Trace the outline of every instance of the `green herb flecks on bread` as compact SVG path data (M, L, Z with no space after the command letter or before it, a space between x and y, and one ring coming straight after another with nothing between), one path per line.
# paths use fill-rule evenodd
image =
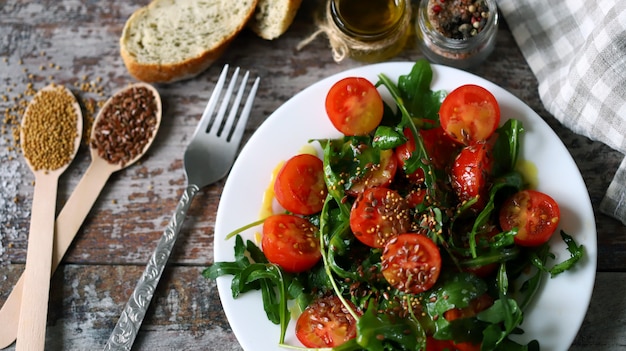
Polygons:
M257 0L153 0L150 4L135 11L127 21L120 39L120 54L130 74L141 81L156 83L168 83L193 77L205 70L219 57L230 43L245 26L252 16L257 4Z

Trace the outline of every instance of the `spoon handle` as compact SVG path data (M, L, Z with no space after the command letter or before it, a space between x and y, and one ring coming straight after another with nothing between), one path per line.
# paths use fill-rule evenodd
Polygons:
M193 198L199 190L198 186L192 184L187 186L181 197L174 213L147 265L121 315L104 349L105 350L130 350L140 328L142 322L166 264L173 248Z
M77 233L112 173L120 169L118 165L112 165L105 161L95 158L92 162L68 199L66 203L57 217L55 224L55 246L54 246L52 267L53 271L57 268Z
M17 335L18 341L15 350L44 350L49 296L50 276L54 235L54 226L58 177L53 175L43 175L36 178L32 206L24 282L25 288L22 297L20 312L21 316L18 324Z
M96 160L92 162L70 196L56 219L55 226L54 245L50 273L55 271L72 242L79 229L111 174L118 169L103 161ZM22 274L4 304L0 310L0 325L4 325L0 330L0 349L6 348L16 340L18 325L17 321L20 320L20 308L24 286L25 274Z

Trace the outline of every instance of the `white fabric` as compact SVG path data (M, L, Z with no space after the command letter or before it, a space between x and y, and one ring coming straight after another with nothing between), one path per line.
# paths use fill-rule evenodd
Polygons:
M614 149L626 154L626 0L603 0L595 1L573 0L498 0L498 6L526 60L539 82L539 95L545 107L559 121L574 132L604 143ZM601 211L626 223L626 158L621 164L600 206Z

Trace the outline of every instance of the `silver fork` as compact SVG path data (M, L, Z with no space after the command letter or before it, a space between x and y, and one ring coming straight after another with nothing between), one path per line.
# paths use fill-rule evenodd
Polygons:
M238 110L248 82L249 72L246 72L238 89L234 101L229 105L240 69L236 68L225 92L219 110L214 114L228 71L228 65L225 65L200 121L184 154L184 166L187 179L187 185L173 215L147 265L131 297L127 303L106 345L104 350L130 350L138 332L165 266L172 250L192 200L201 188L222 179L229 171L234 161L259 83L259 77L256 78L250 90L242 111L238 115ZM223 120L229 106L230 110L227 119Z

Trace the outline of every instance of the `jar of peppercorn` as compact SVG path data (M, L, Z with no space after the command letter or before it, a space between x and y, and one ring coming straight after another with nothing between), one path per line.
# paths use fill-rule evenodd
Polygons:
M463 69L470 68L482 62L494 49L498 27L498 14L496 0L421 0L416 18L416 33L419 46L423 55L433 62Z

